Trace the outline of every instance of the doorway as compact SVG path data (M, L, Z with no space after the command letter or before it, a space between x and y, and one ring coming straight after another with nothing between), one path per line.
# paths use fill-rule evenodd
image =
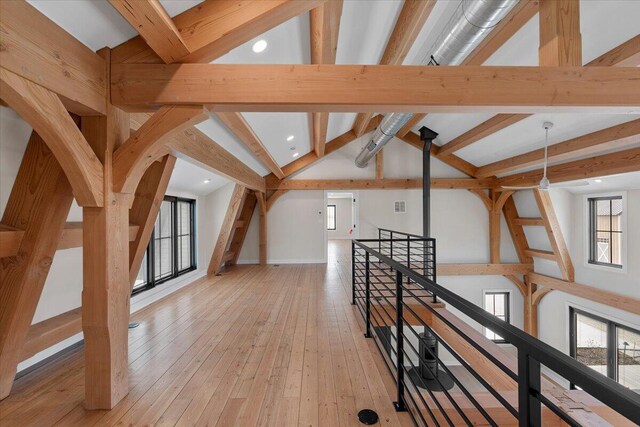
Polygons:
M348 245L350 240L359 238L359 232L358 216L359 201L358 192L354 191L325 191L325 244L328 256L334 251L335 247L340 246Z

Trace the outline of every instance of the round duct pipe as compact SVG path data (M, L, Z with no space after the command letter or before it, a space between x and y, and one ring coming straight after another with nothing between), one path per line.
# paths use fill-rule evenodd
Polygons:
M496 25L506 16L518 0L463 0L426 56L422 60L421 65L459 65L478 45L491 30ZM412 117L413 113L388 113L383 119L375 131L371 139L358 155L354 163L360 168L364 168L375 155Z

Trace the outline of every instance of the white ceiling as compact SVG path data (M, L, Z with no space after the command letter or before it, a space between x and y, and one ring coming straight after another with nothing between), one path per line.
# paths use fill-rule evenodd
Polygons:
M550 144L640 117L632 115L553 114L533 116L459 151L459 156L478 166L542 147L544 141L541 123L551 119L556 125L550 134ZM375 64L379 61L402 6L402 1L394 0L363 1L359 0L344 0L336 62L340 64ZM113 47L136 35L136 31L104 0L83 1L71 0L27 0L51 19L93 50L106 46ZM581 0L581 28L583 47L583 59L586 63L639 33L640 0ZM305 14L290 20L237 48L215 61L221 63L309 63L309 17ZM245 113L246 119L280 165L284 165L294 160L293 154L305 155L311 148L308 114L302 113ZM537 65L538 21L537 15L489 59L485 65ZM429 51L435 39L458 5L458 1L439 0L404 63L418 65ZM491 114L429 114L414 130L426 125L440 134L435 143L444 144L491 117ZM258 173L264 175L269 171L217 120L209 119L197 127ZM224 177L205 185L201 182L213 173L179 160L170 185L177 190L203 195L214 190ZM354 113L332 113L329 118L328 141L352 128ZM172 17L196 4L199 0L160 0ZM250 49L257 39L265 39L269 44L264 52L257 54ZM295 138L290 144L285 138L293 134ZM341 173L349 175L350 170Z

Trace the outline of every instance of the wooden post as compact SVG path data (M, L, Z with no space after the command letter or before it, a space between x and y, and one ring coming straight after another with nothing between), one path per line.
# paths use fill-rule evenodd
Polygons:
M255 192L257 199L259 210L259 223L260 227L259 236L259 255L260 265L267 265L267 210L265 194L260 192Z
M376 179L383 179L384 177L384 172L383 163L384 165L383 156L383 150L380 150L376 155Z
M500 226L501 212L497 205L499 193L491 189L491 195L493 206L489 214L490 236L490 257L491 263L497 264L500 263Z
M59 163L40 136L33 131L28 144L14 185L2 218L2 225L25 230L16 256L7 257L0 259L0 294L2 298L0 306L0 399L7 397L11 389L22 350L47 276L64 227L73 198L71 186Z
M129 255L129 210L134 195L114 193L113 182L112 157L116 148L129 138L129 115L115 108L108 103L106 116L82 117L82 132L104 166L104 207L83 207L83 271L82 322L85 344L85 408L90 409L112 409L128 392L128 326L130 310ZM109 62L110 51L105 50L100 52Z
M540 30L539 65L544 66L582 66L582 45L580 29L580 0L540 0L539 12Z

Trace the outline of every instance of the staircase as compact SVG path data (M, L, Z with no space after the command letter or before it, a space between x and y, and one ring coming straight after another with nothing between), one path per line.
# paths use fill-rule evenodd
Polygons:
M257 203L257 199L255 193L240 185L236 185L230 200L228 209L217 240L208 269L208 274L213 275L220 274L225 267L236 264L246 236L253 212Z

